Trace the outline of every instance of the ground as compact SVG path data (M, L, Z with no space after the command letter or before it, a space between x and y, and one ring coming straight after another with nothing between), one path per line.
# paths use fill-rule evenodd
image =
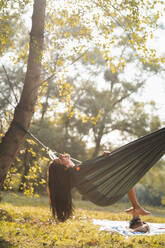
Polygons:
M86 248L90 247L109 248L149 248L154 247L165 248L165 235L149 236L139 236L127 238L118 234L105 232L106 231L99 231L99 227L94 225L92 221L93 218L98 219L121 220L130 220L130 217L122 211L129 206L121 204L116 204L110 207L102 208L95 206L95 205L85 201L75 201L75 210L73 218L70 219L64 223L58 224L52 220L48 202L47 196L43 196L39 198L27 198L23 195L11 193L5 193L2 201L0 204L0 248L43 248L41 247L50 248L58 247L61 248L78 248L82 247ZM148 211L152 211L153 215L143 217L144 221L165 223L165 209L161 208L154 208L148 207Z

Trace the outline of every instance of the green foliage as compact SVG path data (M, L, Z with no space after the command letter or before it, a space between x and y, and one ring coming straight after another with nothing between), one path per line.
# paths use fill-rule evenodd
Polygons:
M45 154L46 154L45 150L42 149L39 151L40 148L38 146L33 140L29 139L28 138L24 148L24 149L21 150L19 155L16 160L14 166L12 166L8 172L6 179L4 183L4 190L7 190L24 192L25 195L29 197L33 196L38 197L38 192L46 191L46 184L47 166L50 160Z
M165 175L165 163L164 159L163 159L159 161L156 166L153 167L145 176L140 182L142 185L143 183L143 194L145 194L143 197L143 202L148 200L148 203L152 205L164 205L165 189L165 183L164 179Z
M20 20L22 14L24 14L24 10L26 9L26 5L32 0L18 0L14 1L10 0L0 0L0 16L1 14L0 21L1 28L0 37L0 52L1 56L7 49L14 49L16 48L14 43L13 41L13 37L17 37L17 35L15 35L15 29L17 24L18 26L19 18Z
M40 145L35 141L28 137L27 138L24 147L21 151L14 164L9 171L4 185L4 190L18 191L23 193L29 197L33 196L37 197L39 193L46 193L47 167L51 160L46 150ZM72 125L72 121L68 123L68 119L63 116L61 118L59 117L58 125L53 123L47 119L45 119L41 122L35 121L32 126L32 133L48 147L61 153L65 152L69 153L73 157L84 161L87 156L85 149L85 143L81 141L79 137L73 134Z
M144 84L138 76L135 82L133 83L123 77L123 70L117 72L113 74L102 64L102 71L104 71L105 82L103 78L100 79L103 85L100 85L99 82L85 80L82 75L80 84L70 78L70 80L74 86L74 94L72 95L72 99L75 105L75 125L78 132L83 134L88 140L89 132L91 141L94 145L94 149L93 156L97 156L100 151L106 147L110 147L114 145L110 141L111 140L110 135L117 131L119 132L120 136L129 141L130 140L145 135L148 130L148 126L153 131L159 128L161 124L159 118L155 113L153 104L137 101L135 96ZM97 64L92 73L96 80L100 73L95 75L95 71L100 64ZM150 117L149 113L145 109L148 105L152 111L152 116ZM109 144L105 144L105 140L109 141ZM78 120L78 119L82 119L82 123Z
M21 175L18 173L17 168L15 168L12 166L8 172L8 173L5 180L3 187L4 190L12 190L17 191L19 186L19 183Z
M97 154L107 146L112 146L111 142L102 144L101 140L107 133L118 130L124 139L130 134L134 137L144 135L148 129L155 130L160 126L160 121L153 111L151 118L145 110L146 104L132 101L135 93L140 89L148 75L160 71L165 58L158 55L156 50L149 47L148 41L154 37L154 31L158 26L158 21L162 13L164 3L160 1L112 1L101 0L95 1L58 1L58 6L51 0L47 4L45 32L45 48L43 53L42 78L44 82L41 86L35 113L32 130L47 146L60 152L67 152L77 159L83 160ZM7 75L1 70L0 112L1 116L0 124L2 136L7 129L13 117L14 108L21 93L27 59L29 27L26 22L32 7L32 0L0 0L1 27L0 42L0 53L11 59L7 66ZM8 175L3 189L22 190L30 196L39 192L44 192L46 187L46 171L49 160L45 151L28 139L26 144ZM163 171L157 176L155 171L152 176L156 175L156 183L151 185L147 184L155 194L159 194L161 187L165 184L160 184L158 180L162 177ZM94 85L96 78L100 78L102 71L106 86L103 90L98 90ZM136 68L135 77L128 80L123 76L125 70L129 73L132 63ZM88 149L86 144L90 136L96 147ZM81 77L80 73L85 76L85 80ZM161 201L164 203L164 192ZM73 75L75 69L77 74ZM143 80L142 74L146 76Z

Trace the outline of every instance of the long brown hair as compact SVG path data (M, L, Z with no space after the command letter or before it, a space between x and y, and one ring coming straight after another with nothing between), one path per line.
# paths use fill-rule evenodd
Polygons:
M73 210L72 200L71 191L71 172L72 168L66 168L65 166L51 162L48 168L48 190L50 206L51 208L53 217L58 219L61 222L63 222L72 216Z

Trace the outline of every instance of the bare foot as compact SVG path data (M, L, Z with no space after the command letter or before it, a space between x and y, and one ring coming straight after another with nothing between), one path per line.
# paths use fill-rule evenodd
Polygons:
M140 207L136 208L131 207L131 208L125 210L125 212L134 216L144 215L148 215L152 213L148 211L147 211Z

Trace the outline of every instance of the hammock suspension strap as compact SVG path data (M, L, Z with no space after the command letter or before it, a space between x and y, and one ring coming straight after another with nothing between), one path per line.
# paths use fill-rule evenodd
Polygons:
M47 146L41 141L33 134L22 126L22 125L15 121L14 120L14 124L15 124L22 130L31 137L41 146L45 149L51 160L54 160L55 158L60 156L62 154L56 151L51 149ZM80 164L82 162L78 160L71 157L71 160L76 163Z

